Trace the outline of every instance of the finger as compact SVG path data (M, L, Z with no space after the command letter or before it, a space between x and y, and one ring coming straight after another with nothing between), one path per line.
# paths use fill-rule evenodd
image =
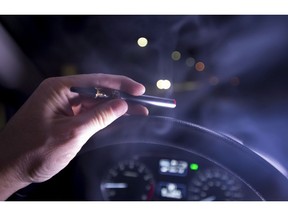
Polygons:
M147 107L143 106L144 105L136 104L128 103L128 109L127 114L132 115L141 115L148 116L149 114L149 109L148 111Z
M128 109L128 105L127 104L124 100L116 99L115 100L111 100L104 102L98 106L85 112L79 114L79 115L75 116L75 121L77 122L77 126L79 130L79 134L83 135L86 137L87 141L93 134L109 125L110 124L118 118L126 113Z
M145 87L141 84L125 76L118 75L102 74L83 74L79 75L69 76L63 77L63 81L64 83L65 81L69 88L73 86L84 87L101 87L110 88L123 91L135 96L142 95L145 91Z
M112 99L99 98L97 99L89 97L83 96L78 96L80 97L76 97L69 100L70 106L71 106L75 116L81 112L86 112L86 111L94 108L100 105L101 104L106 102Z
M96 106L104 101L107 101L107 99L102 99L100 98L96 99L91 97L87 97L82 95L78 96L77 96L73 98L70 98L69 101L70 106L77 106L82 105L80 106L85 107L87 108Z

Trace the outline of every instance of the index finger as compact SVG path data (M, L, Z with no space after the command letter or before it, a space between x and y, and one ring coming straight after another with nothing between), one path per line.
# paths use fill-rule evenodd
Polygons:
M120 75L100 74L83 74L79 75L68 76L61 78L63 83L64 81L65 83L69 89L73 86L82 87L101 87L114 89L123 91L132 95L139 96L137 95L142 95L145 91L145 87L141 84L128 77Z

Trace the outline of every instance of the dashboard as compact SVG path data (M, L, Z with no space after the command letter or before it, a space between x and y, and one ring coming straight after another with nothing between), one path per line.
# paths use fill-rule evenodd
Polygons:
M76 157L65 169L48 181L43 183L33 184L15 193L9 200L73 200L106 201L246 201L277 200L288 200L288 179L272 164L238 141L227 136L197 125L168 117L152 116L148 117L132 116L125 116L113 123L108 127L97 133L89 140Z
M87 153L77 160L81 161L81 170L86 170L87 175L85 181L81 181L82 177L78 181L82 186L90 188L89 192L84 195L85 199L94 200L165 200L191 200L196 201L200 200L204 201L225 200L240 200L244 199L251 200L262 200L261 196L234 174L217 164L197 154L171 147L159 146L154 144L132 143L133 144L115 145L103 148L96 151ZM113 160L95 167L92 165L95 157L105 162L105 158L111 158L112 156ZM86 180L91 178L92 181L87 184ZM89 173L94 173L92 178ZM97 184L94 183L97 178ZM146 148L150 150L145 151Z

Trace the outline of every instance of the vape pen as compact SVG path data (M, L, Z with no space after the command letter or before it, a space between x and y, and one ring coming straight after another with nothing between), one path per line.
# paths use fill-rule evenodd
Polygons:
M108 98L114 99L119 98L117 99L122 99L128 102L133 102L140 103L145 105L146 104L163 107L170 108L175 108L176 106L176 100L174 99L170 99L161 97L157 97L148 95L134 96L123 92L118 90L106 88L83 87L71 87L70 90L77 93L81 95L85 95L89 97L98 98L103 98L110 99Z

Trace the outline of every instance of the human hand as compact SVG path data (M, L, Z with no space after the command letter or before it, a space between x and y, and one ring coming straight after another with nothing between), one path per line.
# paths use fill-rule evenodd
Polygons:
M85 75L79 75L53 78L49 78L43 81L26 102L7 124L0 134L0 199L4 200L10 196L11 194L33 182L42 182L49 179L63 169L75 156L86 142L93 134L102 129L127 112L133 113L148 114L147 108L140 105L129 106L124 100L117 99L109 100L98 100L80 97L77 93L70 92L70 87L74 86L93 87L105 87L120 90L133 95L142 95L145 91L145 87L127 77L115 75L99 74L87 74Z

